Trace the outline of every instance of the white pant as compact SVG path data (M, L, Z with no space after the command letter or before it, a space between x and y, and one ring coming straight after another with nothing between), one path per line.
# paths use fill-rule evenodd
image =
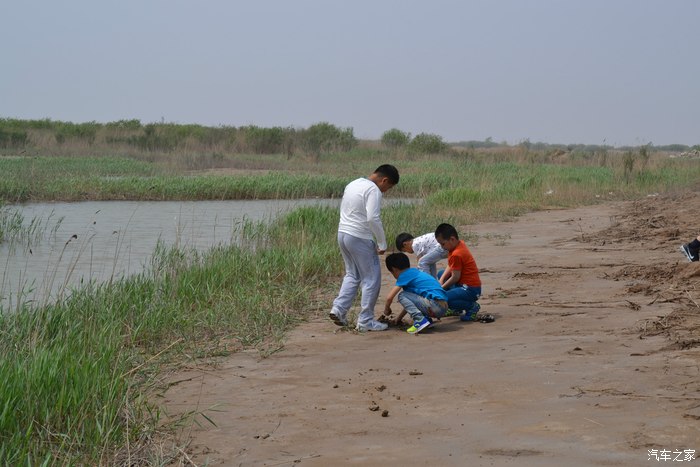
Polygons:
M338 295L333 304L333 310L345 317L349 310L360 286L362 291L361 302L361 310L357 320L358 324L363 324L374 319L374 308L381 288L381 271L375 241L358 238L343 232L338 232L338 242L345 266L345 275Z
M438 246L433 248L418 260L417 268L422 271L427 273L433 276L433 277L437 277L437 272L436 263L442 259L448 258L448 251Z

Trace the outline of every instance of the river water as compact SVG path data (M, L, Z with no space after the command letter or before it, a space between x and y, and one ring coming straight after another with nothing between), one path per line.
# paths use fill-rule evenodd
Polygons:
M0 243L0 309L11 310L23 302L41 305L52 301L72 288L90 281L102 282L141 272L149 263L159 239L164 245L204 251L218 244L231 244L239 227L245 219L253 221L268 221L298 206L319 205L339 206L339 199L306 199L301 200L269 200L172 202L114 201L61 203L37 203L4 207L20 212L27 223L39 219L43 226L43 233L37 241L28 245L20 241Z

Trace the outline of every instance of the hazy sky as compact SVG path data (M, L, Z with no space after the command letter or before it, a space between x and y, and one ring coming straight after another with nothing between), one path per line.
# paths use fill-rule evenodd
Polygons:
M532 142L632 144L700 144L700 0L395 0L307 0L251 1L195 0L45 1L6 1L0 10L0 117L103 122L135 118L145 123L159 121L213 125L305 126L322 121L353 128L357 137L377 139L386 129L435 133L450 141L492 138L513 143L529 138Z

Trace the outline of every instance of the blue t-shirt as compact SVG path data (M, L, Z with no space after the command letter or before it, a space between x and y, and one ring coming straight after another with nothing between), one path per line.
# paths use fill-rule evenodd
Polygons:
M410 268L402 271L396 282L396 286L401 287L406 291L411 292L431 300L442 300L447 301L447 294L438 281L432 276L415 268Z

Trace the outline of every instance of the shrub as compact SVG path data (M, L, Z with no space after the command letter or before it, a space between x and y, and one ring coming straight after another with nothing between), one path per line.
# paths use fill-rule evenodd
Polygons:
M136 119L131 119L129 120L121 120L105 124L106 129L134 130L138 130L141 129L141 124L140 120Z
M348 151L357 145L357 140L354 136L352 127L343 129L326 122L322 122L313 125L303 131L301 136L303 148L310 154L318 157L321 152Z
M21 148L27 145L28 140L28 136L26 131L22 130L17 130L11 129L9 130L0 128L0 148Z
M144 131L143 135L135 136L129 138L129 143L141 149L149 151L163 151L168 152L174 149L178 142L175 137L163 135L159 132L156 124L151 123L146 125L143 127Z
M408 146L411 152L423 154L438 154L446 152L449 146L443 140L441 136L433 134L421 133L414 137Z
M280 127L267 128L255 126L249 126L241 129L245 131L245 139L249 150L254 153L259 154L274 154L283 152L285 140L285 130Z
M404 132L398 129L394 128L384 132L381 137L381 141L383 145L389 148L394 149L406 146L410 141L410 133Z
M97 131L102 125L94 121L92 122L81 123L77 124L68 122L62 122L56 124L55 137L57 143L61 144L70 139L85 141L91 144L95 141Z

